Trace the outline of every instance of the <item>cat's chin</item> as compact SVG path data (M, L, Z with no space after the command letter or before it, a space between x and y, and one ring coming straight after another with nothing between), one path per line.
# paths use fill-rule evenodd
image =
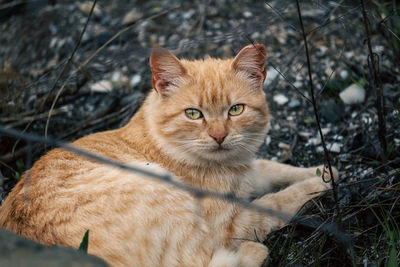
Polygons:
M205 165L221 164L228 165L232 165L241 164L245 163L251 159L254 158L254 154L248 152L242 153L232 148L225 148L220 147L216 148L212 148L208 150L198 154L195 157L197 158L196 163L202 163Z

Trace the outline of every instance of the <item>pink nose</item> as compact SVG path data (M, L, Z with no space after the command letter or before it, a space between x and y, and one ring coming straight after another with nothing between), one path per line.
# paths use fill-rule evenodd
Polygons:
M227 135L228 134L225 131L221 132L209 133L209 134L218 144L222 144L224 140Z

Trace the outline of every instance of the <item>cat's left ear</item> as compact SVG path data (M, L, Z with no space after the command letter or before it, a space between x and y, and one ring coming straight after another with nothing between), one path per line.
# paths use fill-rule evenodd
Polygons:
M167 50L162 48L155 48L152 53L150 60L150 66L152 73L152 81L153 87L157 92L163 96L166 96L173 87L178 87L183 77L186 73L186 69L182 65L178 58L177 58Z
M250 44L243 48L234 59L232 63L232 68L237 72L242 73L248 77L257 88L261 87L266 77L266 70L265 66L266 58L266 50L264 45L260 44Z

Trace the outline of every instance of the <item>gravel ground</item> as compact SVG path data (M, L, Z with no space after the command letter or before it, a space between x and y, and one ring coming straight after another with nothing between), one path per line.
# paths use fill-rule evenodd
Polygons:
M267 79L264 86L272 112L271 131L259 152L260 156L299 166L310 166L324 162L324 154L312 105L306 100L311 98L305 52L295 1L236 1L232 0L210 1L98 1L82 39L80 36L88 18L93 2L63 1L35 1L30 4L0 0L0 124L41 135L47 134L65 140L72 140L89 133L118 127L125 124L134 113L151 87L151 77L148 60L152 47L161 46L170 49L179 57L198 58L207 55L225 58L233 56L250 41L265 44L268 50ZM379 219L388 218L399 220L400 144L400 72L399 67L400 55L387 38L390 17L382 23L381 10L372 5L368 6L372 48L379 58L379 75L384 93L387 151L383 161L378 135L378 119L373 81L368 68L368 52L359 1L302 1L301 7L311 58L312 76L322 129L333 165L338 167L341 177L338 189L338 202L334 201L333 194L328 194L306 206L303 214L326 221L339 222L338 226L351 237L354 254L332 235L303 227L293 223L268 237L266 242L271 252L271 266L351 265L352 261L365 266L379 266L388 262L390 248L400 249L399 235L394 244L379 223ZM0 135L0 193L4 199L28 165L26 142ZM33 144L33 160L49 149L40 144ZM79 39L81 45L72 54ZM349 86L356 90L344 93ZM340 209L339 216L334 210L338 205Z

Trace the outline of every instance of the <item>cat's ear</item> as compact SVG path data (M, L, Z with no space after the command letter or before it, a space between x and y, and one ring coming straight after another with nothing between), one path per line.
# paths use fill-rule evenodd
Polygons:
M261 87L266 77L266 70L265 66L266 56L266 50L263 44L250 44L243 48L237 55L234 59L232 63L232 67L237 73L242 73L248 77L256 87Z
M168 50L161 48L155 48L152 53L150 60L150 66L152 73L152 80L153 88L160 94L164 96L168 95L168 91L173 87L177 87L181 81L186 72L180 61L172 54Z

